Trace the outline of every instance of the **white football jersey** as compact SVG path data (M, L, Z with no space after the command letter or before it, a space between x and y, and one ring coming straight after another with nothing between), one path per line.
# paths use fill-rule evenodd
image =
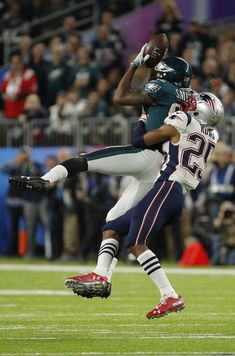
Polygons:
M217 129L200 124L197 120L187 113L177 111L167 117L164 121L165 124L175 127L180 133L180 141L176 144L168 141L163 144L163 148L165 159L162 167L157 179L169 180L173 180L178 182L187 190L195 189L201 180L202 174L219 138Z

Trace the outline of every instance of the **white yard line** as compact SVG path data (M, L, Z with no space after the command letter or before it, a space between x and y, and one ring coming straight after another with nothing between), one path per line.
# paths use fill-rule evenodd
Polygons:
M128 356L126 355L136 356L140 355L142 356L153 355L180 356L184 355L188 356L193 355L195 356L200 355L207 356L230 355L234 355L234 353L226 352L172 352L150 352L146 351L142 352L141 351L138 351L134 352L124 352L126 353L118 352L76 352L76 355L89 356L98 356L102 355L113 356L119 355L120 356ZM74 352L52 353L42 353L38 352L34 353L27 353L23 352L25 353L1 353L2 356L42 356L40 355L47 356L75 356Z
M68 266L49 264L44 265L26 264L16 264L0 263L0 270L5 271L30 271L37 272L35 271L44 272L70 272L74 273L83 272L89 272L93 270L93 266L81 265L72 265ZM175 268L168 267L170 268L164 268L166 272L170 274L189 275L230 275L235 276L235 268L215 268L211 267L205 268L183 268L179 267ZM139 266L121 266L116 268L116 272L121 273L145 273Z
M18 290L10 289L8 290L0 290L0 295L27 295L34 296L32 295L39 296L72 296L75 294L71 293L71 290L66 291L56 290Z

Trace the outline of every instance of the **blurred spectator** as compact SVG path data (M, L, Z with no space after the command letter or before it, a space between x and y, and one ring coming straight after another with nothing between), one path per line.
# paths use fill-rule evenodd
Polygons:
M205 57L205 59L209 59L217 61L219 61L219 55L217 49L214 47L208 47L205 51L204 59Z
M234 56L234 61L229 64L228 70L225 80L229 86L232 90L235 90L235 58Z
M189 26L187 33L182 37L181 46L180 52L182 53L185 49L191 49L192 56L190 64L195 68L198 69L200 68L200 64L204 54L206 47L206 41L205 37L201 32L200 26L199 22L195 20L191 20Z
M52 106L55 102L56 96L58 92L65 90L68 88L68 67L64 60L63 59L64 55L64 51L63 47L61 45L57 46L53 46L52 51L52 62L48 63L47 70L47 86L46 90L47 98L47 106Z
M167 56L178 56L180 55L180 51L182 36L179 32L175 32L175 31L168 34L169 46L169 47L168 51Z
M61 37L63 41L64 42L68 42L69 37L73 36L78 37L80 36L80 32L76 29L76 18L73 16L65 16L63 20L63 24L64 32Z
M108 105L110 105L112 104L111 99L111 95L112 93L110 91L109 82L108 80L104 78L100 78L97 83L96 89L98 94L99 94L100 99L105 101Z
M43 105L47 104L46 103L46 92L45 87L47 87L47 63L44 57L45 57L45 45L42 43L38 43L33 46L31 56L31 60L29 66L29 67L33 69L37 78L38 84L38 95L39 95Z
M204 183L205 187L199 196L197 206L201 208L204 206L209 219L208 223L207 232L210 237L212 246L212 264L219 264L218 255L220 247L220 237L214 228L214 219L218 216L221 205L224 201L229 201L234 204L235 202L235 167L232 161L231 148L223 142L219 142L216 147L215 151L214 156L215 163L211 167L208 177L204 179Z
M22 191L23 205L23 213L26 226L27 236L27 250L25 258L32 258L38 255L38 248L36 240L36 235L37 231L38 223L41 222L45 232L45 249L49 245L48 241L50 241L50 235L49 212L48 214L49 209L47 196L41 193L30 191ZM41 176L43 173L42 165L36 162L32 161L30 152L28 149L27 154L27 161L24 167L25 169L24 175L28 176L33 175ZM45 250L45 256L49 255L50 251Z
M65 59L68 66L76 66L78 62L78 52L79 48L83 46L81 39L78 35L72 34L67 38L65 53L64 59Z
M1 90L2 94L2 98L4 105L4 116L11 119L16 118L22 112L24 107L25 99L29 94L37 92L37 79L33 70L29 68L24 69L20 55L13 55L11 58L11 66L9 71L5 74Z
M218 51L220 56L220 62L224 69L227 69L228 66L235 61L235 45L234 41L230 40L225 40L219 43Z
M63 243L61 259L62 261L75 260L78 258L79 246L80 246L79 227L79 222L77 209L77 205L76 190L79 180L78 174L72 177L63 181L61 186L62 188L63 217ZM61 162L71 157L70 151L66 149L61 149L58 153L58 161Z
M173 32L175 33L182 33L183 27L183 21L181 16L177 7L177 4L175 0L161 0L160 4L161 6L162 12L162 16L157 21L155 27L156 25L156 32L159 33L165 32L168 36Z
M9 6L3 17L3 19L1 22L0 33L4 32L6 30L12 30L22 25L23 24L23 20L20 13L20 6L18 1L13 1ZM19 30L18 33L19 35Z
M99 65L105 75L113 66L122 64L120 43L119 40L112 38L108 25L99 25L96 30L96 37L92 45L94 56L95 62Z
M35 143L39 144L43 141L44 137L45 124L47 124L47 122L43 123L44 122L39 119L44 119L48 118L48 113L46 109L41 105L41 102L39 96L35 94L31 94L26 98L23 112L19 115L18 119L20 123L24 126L23 127L32 120L37 120L37 122L32 124L31 128L30 133L32 137L32 141L35 145Z
M211 81L213 79L217 79L219 75L219 67L218 62L214 59L205 59L202 63L201 65L200 74L203 79L203 84L204 88L208 91L210 91Z
M62 253L61 260L76 260L78 257L80 245L79 222L77 205L76 190L78 183L79 179L78 175L74 175L76 176L71 177L64 182L62 197L63 201L63 220L64 224L63 233L63 248Z
M87 97L90 91L94 89L96 85L98 80L101 76L101 72L99 67L90 59L90 55L88 47L83 47L79 48L78 53L78 63L71 72L71 81L74 87L80 91L80 95L82 98Z
M221 207L220 207L218 215L214 221L214 225L217 232L220 237L220 241L217 242L221 245L216 247L216 249L213 254L212 259L213 264L217 264L230 265L235 265L235 205L230 202L226 202L222 203Z
M86 117L106 117L110 115L109 108L107 104L104 100L101 100L100 96L97 91L91 91L88 96L86 101L86 105L83 110L80 111L79 115L81 118Z
M194 91L198 92L202 92L204 90L202 78L198 76L194 75L192 78L191 83L191 87Z
M122 76L122 69L118 66L114 67L108 72L107 78L109 82L110 90L111 88L112 92L115 90L116 90L118 84Z
M117 200L117 189L115 188L116 184L113 182L113 178L116 181L115 177L110 177L102 174L94 173L87 173L86 185L84 188L86 193L84 201L84 216L86 229L82 241L82 248L81 253L84 260L90 259L94 259L98 251L101 237L101 228L105 221L106 215L110 208L114 205Z
M9 185L7 194L6 203L10 214L11 232L10 244L6 255L13 256L18 256L18 241L20 226L20 220L23 216L23 204L22 191L19 189ZM28 170L28 152L27 148L22 147L17 154L15 158L12 162L9 162L0 168L2 172L6 173L10 176L21 175L25 175Z
M222 100L224 107L225 112L227 116L235 116L235 91L233 90L226 90L222 96ZM226 121L226 118L225 119Z
M47 258L53 260L58 258L61 256L63 245L63 205L62 194L63 182L52 183L47 195L49 209L48 210L49 217L50 241L48 238L47 243L48 245L46 249L47 253ZM51 169L59 163L57 157L53 156L47 156L45 166L47 171Z
M221 95L221 99L223 103L225 112L225 117L222 123L218 126L219 131L220 139L229 144L229 143L233 142L233 126L235 123L235 118L234 120L235 114L235 92L232 90L227 90Z
M112 11L107 11L109 10L102 12L101 17L101 25L104 25L108 26L109 31L111 40L116 43L116 49L117 47L119 52L120 52L124 49L125 45L120 31L114 24L114 16Z
M76 102L76 97L74 103L72 99L70 94L70 100L67 100L68 96L66 92L58 92L56 102L57 103L49 108L50 112L49 118L50 124L49 129L48 127L47 133L51 135L56 134L68 135L72 134L74 125L76 121L77 117Z
M18 120L23 124L32 120L35 119L47 118L48 116L47 110L41 105L40 97L36 94L29 94L31 95L27 96L25 101L24 108L23 112L18 116Z
M19 54L22 60L23 65L28 67L31 60L31 51L32 41L31 37L27 36L23 36L20 38L19 45Z
M63 56L65 55L65 47L60 36L55 36L51 38L47 46L45 47L46 49L44 56L44 59L48 62L52 62L52 53L54 48L60 48L64 51Z

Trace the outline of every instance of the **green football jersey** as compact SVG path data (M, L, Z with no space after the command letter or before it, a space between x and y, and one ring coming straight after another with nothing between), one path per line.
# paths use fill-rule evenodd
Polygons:
M152 99L154 103L150 106L144 106L144 109L147 114L147 120L145 126L146 131L158 128L164 124L164 120L169 114L173 112L181 109L181 105L183 101L187 100L189 93L189 89L181 89L177 87L171 83L165 80L157 79L158 80L153 80L146 83L144 90L147 95Z

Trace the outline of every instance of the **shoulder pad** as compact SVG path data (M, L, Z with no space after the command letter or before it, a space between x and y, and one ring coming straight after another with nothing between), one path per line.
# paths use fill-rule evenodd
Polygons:
M191 116L190 115L186 113L181 111L177 111L168 116L164 121L165 124L170 125L174 127L181 133L189 126L192 120Z

